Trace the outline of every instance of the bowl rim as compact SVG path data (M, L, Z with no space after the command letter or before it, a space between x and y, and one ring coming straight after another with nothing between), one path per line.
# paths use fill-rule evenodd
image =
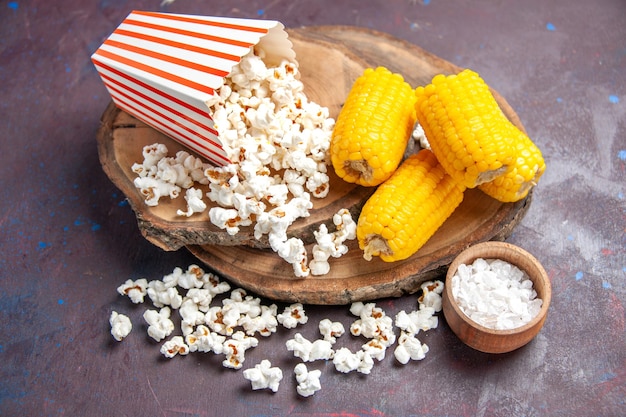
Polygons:
M509 243L500 241L486 241L471 246L459 253L451 263L447 272L444 287L450 306L462 321L468 325L482 332L498 336L505 336L523 333L530 330L544 321L547 315L551 299L551 282L545 270L542 265L532 254L518 246ZM461 263L468 263L460 261L470 251L476 251L477 247L481 253L488 252L496 247L509 253L517 253L528 258L537 268L539 279L543 280L544 284L544 293L542 297L542 306L537 315L524 325L511 329L495 329L484 326L474 321L461 310L452 293L452 287L450 283L453 276ZM469 259L471 259L470 263L479 258L488 259L502 259L495 256L490 257L488 256L479 255ZM513 262L506 260L505 261L521 269L530 277L530 273ZM535 288L535 283L533 280L533 288Z

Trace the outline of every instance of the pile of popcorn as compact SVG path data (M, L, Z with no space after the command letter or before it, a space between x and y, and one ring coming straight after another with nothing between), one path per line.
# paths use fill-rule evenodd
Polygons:
M293 266L295 276L323 275L329 272L328 258L341 256L348 251L343 241L355 238L355 224L347 210L341 210L333 220L337 228L337 233L329 233L325 226L316 233L318 244L313 250L313 259L310 264L304 242L296 238L288 238L287 228L299 218L308 217L313 206L312 198L325 198L330 190L329 178L327 174L330 140L335 121L329 115L328 109L308 100L298 76L298 68L294 62L284 61L275 67L267 67L263 60L264 50L251 48L249 52L225 79L224 84L207 104L211 110L215 125L231 163L222 167L213 167L183 150L170 157L164 144L148 145L143 150L143 162L133 164L132 169L138 176L133 183L145 198L146 205L157 205L161 197L177 198L184 188L187 210L178 210L178 215L188 217L208 209L201 192L194 184L208 185L209 189L205 196L217 205L209 210L208 216L211 222L231 235L237 234L242 226L253 226L256 240L267 234L272 250Z
M258 346L260 338L268 337L277 331L279 325L287 329L293 329L309 322L302 303L294 303L279 311L276 304L266 305L240 288L232 289L227 282L195 265L190 265L187 269L177 268L159 280L129 279L117 288L118 293L127 297L135 304L143 303L147 295L154 308L146 309L143 316L149 337L161 343L160 353L169 358L194 352L223 355L222 365L227 368L242 369L247 350ZM347 347L336 347L337 340L347 332L342 323L323 318L318 325L320 336L317 340L308 340L299 332L286 342L286 350L302 361L295 366L294 373L297 383L297 392L302 396L310 396L321 389L321 371L308 369L306 363L320 360L332 362L336 371L343 373L357 372L368 375L376 362L384 359L387 350L395 344L394 356L399 363L406 364L412 360L423 360L429 348L418 340L417 333L438 327L437 312L441 311L442 281L431 281L422 284L417 310L411 312L401 311L393 319L374 303L353 302L349 311L356 317L349 327L351 336L364 338L366 342L355 353ZM276 393L284 372L265 359L253 367L243 370L243 377L250 381L253 389L269 389ZM133 326L128 316L112 311L109 320L112 336L120 342L130 334ZM172 317L174 310L180 318L178 332ZM400 330L398 337L395 328Z

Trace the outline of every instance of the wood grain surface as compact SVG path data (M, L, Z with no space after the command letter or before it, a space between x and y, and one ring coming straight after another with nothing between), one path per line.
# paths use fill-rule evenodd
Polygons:
M174 141L111 105L103 115L98 141L102 166L109 177L126 195L137 216L140 231L148 240L166 250L175 250L185 246L201 261L236 284L272 299L313 304L342 304L416 292L422 282L441 276L445 268L459 252L474 243L490 240L504 240L523 217L530 204L532 195L517 203L501 203L477 190L467 190L463 202L431 239L413 256L403 261L386 263L377 258L366 262L355 240L349 243L350 251L341 258L330 260L330 274L299 279L294 276L292 267L270 250L266 239L255 240L251 225L233 237L212 225L203 213L187 219L176 215L176 209L184 209L184 199L164 199L155 207L148 207L132 183L135 174L129 169L134 162L141 162L142 146L157 142L166 144L171 153L183 148ZM289 30L300 67L301 78L309 99L328 107L332 117L336 117L353 82L366 67L384 66L401 74L413 86L426 84L438 73L459 73L460 68L413 45L385 34L365 29L332 26ZM289 235L301 238L312 248L313 232L323 222L333 231L332 215L342 208L348 208L356 220L361 207L374 189L348 184L332 174L330 192L327 198L315 200L310 217L298 221L291 226ZM494 95L508 118L523 130L522 123L503 97L494 91Z

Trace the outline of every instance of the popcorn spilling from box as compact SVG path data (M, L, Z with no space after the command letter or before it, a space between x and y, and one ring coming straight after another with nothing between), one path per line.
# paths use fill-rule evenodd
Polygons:
M143 148L144 160L133 165L132 170L138 175L134 184L144 197L146 204L153 206L163 197L177 198L184 190L188 210L178 210L177 215L189 217L206 210L207 206L196 184L209 185L206 197L218 205L209 210L207 219L233 236L241 227L254 225L255 239L267 234L272 249L292 265L296 277L328 274L330 257L339 257L347 251L344 241L355 238L355 224L347 210L339 211L333 220L338 232L321 229L316 233L317 240L310 265L304 241L286 236L288 227L299 218L308 217L313 204L311 199L327 197L330 187L327 172L330 139L335 122L329 115L328 109L308 99L300 80L295 54L282 24L274 21L195 16L133 11L93 55L92 59L117 106L182 144L213 164L208 164L186 151L170 156L164 144L154 144Z
M133 11L127 17L92 56L92 60L116 105L136 117L185 145L216 164L220 165L231 162L214 125L213 117L207 103L216 96L216 92L224 83L224 79L238 62L255 47L263 51L265 62L275 64L285 60L293 60L296 56L282 24L275 21L241 19Z

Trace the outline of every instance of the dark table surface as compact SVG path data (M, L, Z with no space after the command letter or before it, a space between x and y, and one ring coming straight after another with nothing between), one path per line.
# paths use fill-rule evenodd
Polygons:
M118 0L82 1L3 0L0 4L0 139L0 208L0 415L5 416L288 416L493 416L626 416L625 277L626 273L626 3L621 0L574 1L508 0L248 1L179 0L174 2ZM529 212L507 240L528 250L542 262L553 284L553 298L546 326L531 343L513 353L498 355L481 354L460 343L440 316L440 326L419 337L431 347L425 359L400 366L390 350L369 375L337 373L330 362L316 362L308 366L322 371L322 390L307 399L296 395L293 367L297 362L284 343L298 331L313 340L322 317L349 324L354 318L345 306L305 306L310 323L296 330L281 330L247 353L244 369L267 359L284 370L279 392L253 391L241 372L224 368L218 355L198 353L166 360L159 352L159 345L147 337L141 315L147 306L136 306L117 294L116 287L129 278L159 279L176 267L197 262L186 250L165 253L142 238L132 209L100 168L95 138L100 118L110 99L89 57L132 9L281 20L288 28L316 25L354 25L382 31L413 43L457 65L476 70L507 99L545 155L548 169L536 190ZM134 331L120 344L112 339L108 320L111 310L130 315ZM376 301L390 315L415 308L415 295ZM345 335L345 346L354 347L361 344Z

